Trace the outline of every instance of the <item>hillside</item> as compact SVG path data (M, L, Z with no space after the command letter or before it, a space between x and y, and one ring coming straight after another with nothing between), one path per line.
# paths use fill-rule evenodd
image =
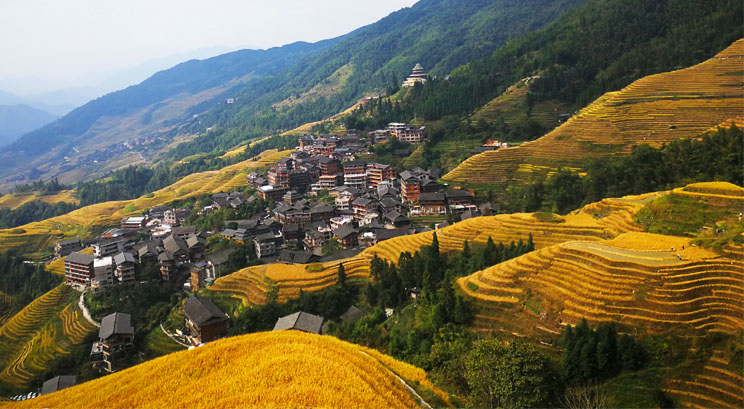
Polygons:
M132 163L136 159L142 161L140 154L148 157L167 147L172 141L171 131L181 122L193 117L192 109L201 112L197 106L205 103L210 106L225 102L221 94L245 86L246 82L281 71L337 41L328 40L312 44L300 42L266 50L242 50L203 60L191 60L157 73L141 83L106 95L81 106L53 123L24 136L16 142L0 150L0 176L4 185L42 178L47 179L57 175L63 183L75 182L115 168L118 162Z
M41 127L57 119L57 116L41 109L33 108L26 105L0 105L0 147L13 142L16 139L26 133Z
M416 63L422 63L430 75L443 77L460 65L493 52L510 40L540 29L570 9L584 3L584 0L562 0L558 1L532 0L520 2L476 0L464 2L449 0L422 0L410 7L398 11L373 24L354 31L332 46L273 78L250 83L236 94L235 104L212 107L178 132L198 134L207 126L217 125L224 131L215 137L199 137L176 148L170 157L177 158L201 152L229 149L249 137L262 135L278 130L293 129L304 124L321 120L348 108L365 95L385 93L388 87L398 87Z
M553 342L567 324L577 324L583 317L593 324L610 321L619 323L623 331L635 334L655 334L678 339L676 358L670 360L669 368L659 368L662 389L684 407L706 407L739 408L744 404L744 385L740 366L741 334L744 329L744 264L741 243L742 222L736 218L744 203L741 187L725 183L699 183L680 188L647 204L636 218L650 211L660 218L660 224L684 224L683 235L697 235L696 239L685 237L637 232L623 233L612 239L595 242L583 240L569 241L540 249L457 280L459 291L469 297L475 310L474 329L483 332L502 332ZM710 234L718 236L718 251L699 246L713 244ZM685 197L692 197L705 203L696 202L692 213ZM704 223L693 226L685 218ZM713 226L724 226L713 233Z
M424 371L391 358L373 350L344 342L332 337L312 335L296 331L283 331L246 335L220 340L192 350L178 352L60 392L23 402L0 405L11 408L34 407L61 408L67 407L88 408L150 408L193 407L232 408L313 407L364 408L419 407L420 401L398 380L399 375L418 389L443 400L441 404L446 404L447 397L429 382Z
M41 296L15 314L4 319L0 319L0 372L0 384L4 387L8 385L23 389L36 377L48 370L54 361L71 353L96 327L86 320L78 307L78 292L63 284L59 285ZM45 267L48 272L59 275L64 275L64 258L59 258ZM92 247L82 251L92 255Z
M174 138L186 144L171 155L177 159L197 153L210 152L217 148L226 150L249 138L297 126L342 111L366 93L377 91L390 84L392 75L402 79L416 62L424 63L433 75L442 75L480 55L492 52L507 41L540 28L583 0L532 0L516 4L506 0L457 2L450 0L424 0L370 25L340 37L312 44L297 43L267 50L244 50L201 61L189 61L158 73L139 84L92 101L42 129L32 132L0 152L0 182L6 187L27 181L58 176L61 182L70 183L100 175L125 163L147 164L154 155L167 153ZM229 135L202 137L206 129L215 126L230 129Z
M16 209L27 203L34 201L41 201L49 204L53 204L62 202L75 204L79 204L79 200L73 196L74 191L70 190L65 190L52 194L41 194L37 191L25 192L18 192L10 193L0 196L0 208L12 209Z
M271 150L261 154L258 160L249 159L226 167L217 171L209 171L191 174L171 185L150 194L135 199L100 203L75 210L67 214L9 229L0 229L0 251L6 252L15 250L37 255L63 237L80 236L84 237L106 226L118 225L121 218L140 213L144 210L179 199L183 199L203 193L214 193L228 191L247 185L246 176L250 169L269 166L291 152Z
M0 348L2 352L0 360L0 382L4 385L10 385L17 388L25 388L32 379L50 369L50 364L59 357L71 354L71 348L80 344L88 334L96 328L84 318L77 306L78 293L65 284L62 284L35 300L11 318L0 327Z
M645 205L664 193L653 193L644 195L615 199L605 199L566 216L521 213L478 217L466 220L436 231L442 251L461 250L464 242L485 244L490 236L496 242L527 241L531 233L535 245L538 249L573 240L598 241L613 237L624 232L642 231L642 227L634 223L634 216ZM374 255L396 263L401 252L416 252L423 245L430 245L433 233L429 232L392 238L366 249L355 257L314 266L297 264L293 265L273 264L250 267L216 280L208 290L236 298L245 306L265 303L269 292L276 286L280 302L297 296L300 291L317 291L336 283L338 263L343 263L347 275L352 278L368 278L369 264Z
M562 166L579 167L583 158L629 153L633 146L640 144L658 146L676 140L696 137L711 128L730 119L740 117L743 98L741 92L741 65L744 58L744 40L739 40L713 58L690 68L646 77L635 82L620 91L607 93L554 130L537 140L515 147L486 152L470 157L442 178L456 184L500 183L514 180L527 181L537 174L543 174Z

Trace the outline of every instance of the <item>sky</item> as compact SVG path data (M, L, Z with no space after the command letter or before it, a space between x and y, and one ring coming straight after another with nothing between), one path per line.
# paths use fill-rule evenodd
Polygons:
M392 12L414 4L416 0L211 0L0 0L0 90L20 95L31 95L66 89L106 88L116 84L133 85L155 72L191 58L203 58L242 48L267 48L297 41L313 42L338 36L376 21Z

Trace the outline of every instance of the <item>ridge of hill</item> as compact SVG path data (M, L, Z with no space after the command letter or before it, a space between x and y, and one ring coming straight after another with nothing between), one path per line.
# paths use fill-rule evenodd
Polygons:
M44 110L27 106L23 104L17 105L0 105L0 147L13 142L17 138L26 133L34 130L55 120L58 116Z
M38 255L61 238L74 236L83 237L102 227L118 224L121 218L134 215L152 207L204 193L215 193L227 191L247 185L246 175L252 169L269 166L292 152L272 150L262 152L258 160L249 159L214 171L208 171L191 174L168 186L153 193L129 200L105 202L83 207L66 214L37 222L30 223L11 229L0 229L0 251L20 251Z
M450 406L446 395L431 384L423 370L398 361L371 349L341 341L333 337L314 335L296 331L279 331L238 336L216 341L192 350L177 352L124 370L111 375L31 400L0 406L12 408L33 407L60 408L64 407L95 408L207 407L214 408L243 407L295 407L382 408L397 407L418 408L421 403L398 378L402 378L421 390L426 390L441 400L440 405Z
M536 174L543 174L563 166L579 167L583 158L629 153L633 146L640 144L658 146L675 140L695 137L726 120L740 116L743 99L741 91L741 66L744 59L744 39L740 39L711 59L692 67L671 72L649 76L636 81L620 91L607 93L563 124L539 139L514 147L485 152L469 158L442 178L456 184L501 183L514 179L526 182Z

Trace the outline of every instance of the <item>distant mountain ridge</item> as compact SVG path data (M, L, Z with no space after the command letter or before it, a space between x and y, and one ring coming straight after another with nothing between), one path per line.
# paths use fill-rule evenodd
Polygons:
M78 108L56 121L25 135L13 144L0 149L0 174L10 186L18 182L57 177L66 184L100 176L109 169L109 160L114 156L123 164L142 163L143 156L133 150L127 155L128 146L139 145L145 153L153 143L167 145L169 139L162 136L192 114L187 109L210 100L212 105L225 101L219 96L231 88L287 68L309 55L332 44L338 40L326 40L312 44L299 42L266 50L242 50L203 60L191 60L155 74L140 84L102 96Z
M26 133L41 127L53 121L59 117L49 112L39 109L30 107L26 105L20 104L18 105L0 105L0 146L6 145L12 142L19 137Z

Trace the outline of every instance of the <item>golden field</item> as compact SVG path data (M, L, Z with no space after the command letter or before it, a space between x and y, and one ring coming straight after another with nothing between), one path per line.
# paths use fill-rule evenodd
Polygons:
M612 240L600 243L572 241L545 248L488 268L458 280L459 289L478 303L501 303L500 307L513 312L524 321L519 326L539 325L541 330L557 332L567 323L573 324L585 317L591 322L614 321L644 329L651 332L661 332L681 327L725 332L735 334L744 329L744 265L743 261L722 257L714 252L690 246L689 239L683 250L677 237L665 243L664 236L638 237L638 233L627 233L621 240L622 246L615 246ZM475 325L482 329L488 329L490 322L501 318L494 305L485 305ZM649 240L665 246L665 250L649 250L645 244ZM540 302L532 305L538 313L524 307L530 298ZM630 243L635 243L635 248L628 248Z
M560 166L577 166L583 158L607 155L628 154L634 145L647 144L657 147L675 140L695 137L732 118L741 118L744 99L741 89L741 68L744 55L744 39L740 39L711 59L689 68L645 77L616 92L608 92L557 128L539 139L514 147L485 152L469 158L442 178L453 183L497 183L512 180L529 180L535 172L545 173Z
M23 389L31 379L44 372L52 361L62 355L70 354L69 347L79 344L95 327L83 317L77 306L78 293L67 286L61 284L35 300L4 323L0 329L0 382Z
M251 169L270 166L291 153L291 150L283 151L269 150L262 153L257 160L250 159L215 171L209 171L192 174L167 187L136 199L101 203L84 207L67 214L9 229L0 229L0 251L23 250L30 253L42 250L62 238L82 235L94 228L118 225L121 218L139 214L145 209L205 193L214 193L232 190L246 186L246 175Z
M722 350L716 350L713 355L705 362L700 370L693 374L688 374L674 377L665 381L663 387L664 392L675 397L684 407L699 408L725 408L736 409L744 407L744 377L740 368L733 364L731 352Z
M666 193L662 192L621 198L611 198L594 203L565 216L554 215L553 221L541 221L535 214L524 213L478 217L460 222L436 231L442 251L462 250L464 242L485 244L490 236L496 242L527 241L531 233L537 249L572 240L599 241L613 237L624 232L637 232L643 229L634 222L634 215L647 203ZM368 278L370 260L376 256L396 263L401 252L417 252L421 246L431 244L433 233L427 232L393 238L366 249L357 256L316 266L321 268L310 268L306 265L270 264L250 267L217 279L209 290L226 293L241 301L244 306L264 304L268 299L268 293L275 287L278 291L278 300L283 301L297 296L301 288L304 292L321 290L336 283L339 262L344 264L346 274L351 278Z
M37 192L21 193L10 193L0 196L0 208L16 209L24 204L34 201L41 201L50 204L54 204L62 202L77 204L79 204L79 200L73 195L74 190L65 190L49 195L41 195Z
M13 403L0 403L1 407L18 408L32 407L57 408L255 408L321 407L326 408L417 408L420 404L396 377L394 373L410 382L415 381L422 388L430 389L447 403L446 396L430 384L424 371L366 348L344 342L332 337L313 335L295 331L283 331L252 334L223 339L189 351L177 352L93 381L28 401Z

